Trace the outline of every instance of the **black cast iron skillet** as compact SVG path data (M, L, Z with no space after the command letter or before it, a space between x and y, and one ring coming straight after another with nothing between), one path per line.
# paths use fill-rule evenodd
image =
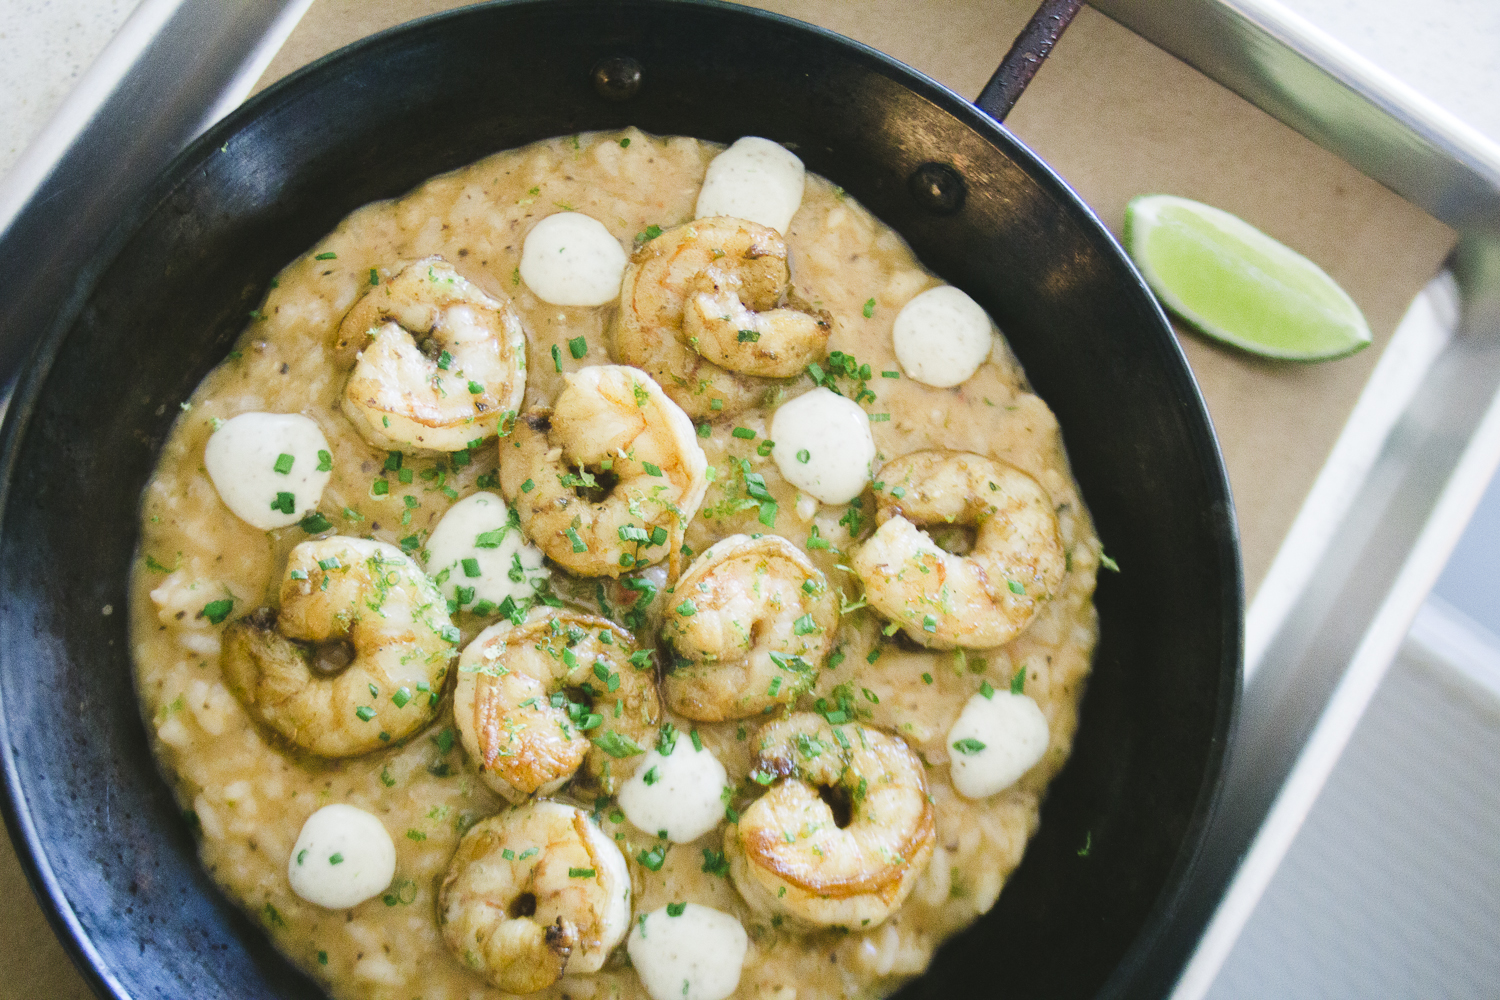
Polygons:
M98 254L22 381L4 427L4 490L0 515L0 746L7 781L6 822L59 933L101 995L124 997L319 997L318 988L275 953L255 923L224 901L196 861L193 834L152 763L131 682L125 604L140 492L181 401L229 349L274 273L355 208L495 151L561 133L628 126L727 142L751 133L780 140L901 233L931 270L969 292L993 314L1061 424L1075 472L1120 575L1104 573L1097 593L1103 633L1072 759L1048 794L1037 836L991 914L946 946L908 996L1160 996L1174 976L1196 928L1165 934L1212 805L1239 682L1242 586L1227 482L1202 402L1162 314L1105 229L1044 164L992 120L953 94L878 53L802 24L740 8L653 0L557 0L486 6L420 21L328 57L253 100L189 148Z

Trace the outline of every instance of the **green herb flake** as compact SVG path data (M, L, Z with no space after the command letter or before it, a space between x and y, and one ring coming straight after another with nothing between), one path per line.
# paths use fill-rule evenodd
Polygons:
M316 255L314 259L319 261L332 260L337 258L337 254L331 251L327 251Z
M233 598L226 598L207 603L200 613L213 624L217 625L223 622L231 612L234 602Z
M554 364L555 373L562 373L561 360L561 352L559 346L555 344L551 346L551 354Z
M795 620L793 627L794 634L799 635L807 635L822 631L816 624L813 619L811 613L807 613Z
M889 379L899 379L901 376L899 371L887 370L882 370L881 377Z
M571 543L573 553L582 553L588 551L588 547L581 538L575 528L570 527L565 530L565 534Z
M666 905L666 912L669 917L678 917L682 915L687 904L684 902L673 902Z
M620 759L638 755L645 752L641 747L628 737L614 731L607 731L591 741L597 747L613 758Z
M355 712L356 716L361 720L367 722L371 720L375 717L376 713L375 709L369 706L359 706Z
M966 755L973 755L982 751L987 747L984 743L971 737L967 737L954 743L953 748Z
M408 688L403 686L392 695L391 700L398 708L403 708L411 699L411 693Z
M737 341L740 343L751 343L758 342L761 336L759 332L753 330L744 329L737 331Z
M461 565L466 578L477 578L481 576L481 570L477 559L472 557L461 559Z
M285 514L293 514L295 511L295 495L290 492L280 491L276 494L276 498L271 502L270 507L273 511L278 511Z
M992 699L995 691L992 685L986 680L981 683L979 691L980 694L987 699Z
M1024 691L1024 687L1026 676L1026 668L1023 664L1013 676L1010 685L1010 689L1013 694L1022 694Z
M598 875L594 868L586 868L570 867L568 873L570 878L594 878Z
M749 440L753 440L757 435L756 431L743 427L735 427L731 432L732 437L739 439Z
M646 771L642 777L643 782L648 786L654 785L659 779L658 769L654 766Z
M1026 591L1024 585L1017 581L1012 579L1007 581L1007 587L1012 594L1019 595L1025 595Z
M863 316L866 318L871 318L876 306L876 300L872 297L867 300L863 307Z
M329 530L331 522L319 512L313 512L302 519L299 524L303 531L308 534L317 534Z
M571 357L575 359L581 359L586 356L588 349L586 338L581 336L568 340L568 347Z
M666 848L661 844L649 850L643 850L638 853L637 860L642 866L653 872L660 871L664 863Z
M1101 566L1108 570L1116 573L1120 572L1120 567L1116 561L1102 551L1099 554L1099 561Z
M663 473L659 466L649 462L642 462L642 466L646 473L653 477L662 477Z
M810 453L808 449L800 449L796 454L796 458L799 463L806 464L810 461Z
M934 679L931 673L925 672L921 675L924 683L930 685L934 683Z
M723 851L715 851L709 848L702 848L704 859L701 871L708 874L723 877L727 876L729 872L729 864Z
M697 609L694 603L691 599L686 599L680 605L675 608L676 613L683 617L690 617L697 613Z

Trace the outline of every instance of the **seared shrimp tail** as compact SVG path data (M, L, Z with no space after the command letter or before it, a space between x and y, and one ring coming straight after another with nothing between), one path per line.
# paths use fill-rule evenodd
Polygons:
M895 623L914 641L930 648L988 648L1004 644L1023 631L1063 581L1065 560L1053 503L1039 483L1021 470L977 454L937 450L912 453L886 464L878 472L887 489L877 495L878 531L855 552L852 565L864 584L869 604ZM942 549L924 528L956 526L973 531L972 550L961 556Z
M382 748L415 732L433 716L459 635L447 617L445 603L421 569L397 547L375 541L338 536L301 543L292 551L281 587L279 609L263 608L225 628L222 664L226 682L255 717L304 750L322 757L349 757Z
M491 296L462 277L441 257L430 257L409 264L384 283L371 288L348 313L339 328L337 351L359 350L342 399L343 411L368 442L382 449L428 454L463 450L501 430L502 421L515 418L525 390L526 342L519 314L508 298Z
M838 619L836 601L823 574L793 544L774 534L758 538L736 535L720 540L699 556L668 597L662 636L672 649L671 665L661 687L673 711L693 720L719 721L757 716L777 706L793 704L812 684L833 643Z
M552 410L532 410L524 414L514 433L515 447L504 448L500 472L502 494L518 513L527 535L552 559L578 577L616 576L663 561L679 550L681 533L697 511L707 488L707 462L690 420L651 377L638 369L614 365L585 368L571 375Z
M622 854L580 808L541 800L488 818L475 825L462 839L439 890L438 917L445 942L459 960L499 989L522 994L546 989L565 973L596 973L629 927L631 879Z
M802 926L860 929L879 924L902 906L931 857L937 832L921 761L902 739L859 724L833 725L817 715L802 712L764 726L756 738L752 777L774 785L742 813L739 823L725 832L724 844L732 878L748 905L761 912L781 915Z
M823 356L832 326L827 313L813 312L791 294L786 244L775 230L750 221L712 216L671 229L638 249L626 269L613 334L615 356L655 376L669 396L691 417L728 416L759 404L777 380L798 376L808 363Z

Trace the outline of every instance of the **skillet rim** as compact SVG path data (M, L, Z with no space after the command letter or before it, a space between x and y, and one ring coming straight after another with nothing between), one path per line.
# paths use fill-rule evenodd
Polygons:
M1179 401L1190 409L1189 434L1206 488L1220 500L1207 515L1219 562L1228 569L1218 594L1223 642L1211 739L1190 817L1175 858L1142 923L1097 995L1118 995L1146 971L1173 922L1204 849L1204 836L1218 807L1239 708L1244 640L1244 580L1232 494L1209 412L1168 319L1113 234L1055 170L999 122L955 92L917 70L869 46L819 26L769 11L713 0L494 0L423 16L363 38L300 67L246 101L187 145L125 212L74 279L55 318L21 369L0 432L0 564L5 560L5 517L12 499L13 473L41 392L58 353L103 276L141 225L209 158L253 120L278 113L287 104L352 62L377 59L382 49L408 44L423 32L440 30L447 22L498 8L575 7L703 8L772 25L785 33L811 35L956 119L964 127L998 150L1052 198L1076 224L1103 238L1104 249L1113 256L1125 293L1154 317L1165 373ZM98 995L131 1000L107 967L62 890L33 819L16 763L21 754L12 745L7 707L0 690L0 810L25 875L52 928L81 973ZM1190 929L1193 944L1201 927Z

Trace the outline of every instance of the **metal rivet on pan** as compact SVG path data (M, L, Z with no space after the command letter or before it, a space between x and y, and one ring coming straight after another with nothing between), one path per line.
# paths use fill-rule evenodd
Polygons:
M957 212L963 207L966 196L965 182L959 173L950 165L936 162L927 162L920 165L911 175L908 182L909 191L918 204L934 214L949 215Z
M604 58L594 66L592 77L594 89L604 99L616 102L627 100L636 95L641 87L642 71L640 64L633 58L621 56Z

